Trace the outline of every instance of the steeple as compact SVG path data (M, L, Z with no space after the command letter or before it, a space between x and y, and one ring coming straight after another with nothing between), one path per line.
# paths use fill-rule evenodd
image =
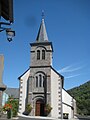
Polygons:
M43 12L42 14L42 18L40 26L36 40L38 42L44 42L48 41L48 38L45 25L44 21Z

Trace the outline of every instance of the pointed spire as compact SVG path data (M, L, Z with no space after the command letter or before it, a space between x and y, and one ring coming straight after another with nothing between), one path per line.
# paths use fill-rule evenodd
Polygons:
M48 41L48 38L45 26L44 19L44 12L42 10L42 18L40 26L36 40L38 42L44 42Z

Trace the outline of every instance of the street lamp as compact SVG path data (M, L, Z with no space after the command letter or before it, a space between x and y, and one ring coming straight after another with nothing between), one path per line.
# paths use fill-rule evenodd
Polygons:
M11 28L7 28L6 31L7 39L10 43L12 40L12 39L15 35L15 30L14 32Z
M11 42L13 37L15 36L15 30L14 32L11 28L1 27L1 25L12 25L9 23L0 22L0 32L5 31L6 31L7 39L10 43Z

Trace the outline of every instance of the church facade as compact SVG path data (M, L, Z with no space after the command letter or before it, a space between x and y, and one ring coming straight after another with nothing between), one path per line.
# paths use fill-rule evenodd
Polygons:
M20 114L24 114L26 110L26 106L29 105L33 106L32 107L32 109L30 113L28 114L31 116L45 116L62 119L63 118L66 116L68 118L73 118L76 108L75 109L76 104L74 99L63 89L64 81L64 77L55 70L52 66L53 51L53 47L52 42L49 42L45 26L44 19L42 18L36 41L30 44L31 46L30 57L31 55L30 65L29 69L22 74L19 78L20 87L19 104L19 112Z

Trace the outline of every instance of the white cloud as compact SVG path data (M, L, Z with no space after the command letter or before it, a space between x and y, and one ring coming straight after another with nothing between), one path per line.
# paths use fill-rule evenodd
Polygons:
M86 65L78 66L80 67L76 66L81 64L72 64L74 65L69 65L59 70L58 72L61 74L63 73L65 79L73 78L78 76L81 75L80 69L81 71L85 66ZM77 74L76 75L76 73L77 73ZM80 74L79 75L79 73L80 73Z
M75 74L77 75L66 76L65 79L68 79L79 76L80 75L82 74Z
M71 65L69 66L67 66L63 68L58 71L60 73L66 72L68 69L72 67Z
M67 66L63 68L58 71L60 73L64 73L77 71L83 68L85 66L76 67L72 67L75 65L71 65Z

